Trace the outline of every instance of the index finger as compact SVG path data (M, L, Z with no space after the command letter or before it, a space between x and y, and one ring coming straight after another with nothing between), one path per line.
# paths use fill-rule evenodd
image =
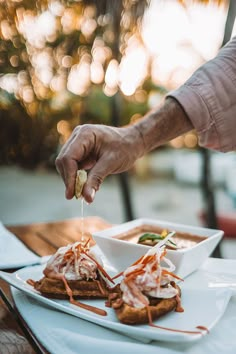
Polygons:
M76 175L78 169L78 165L76 160L70 159L71 160L67 160L66 164L64 165L65 183L66 189L65 194L67 199L71 199L74 197L75 193L75 189Z
M63 179L65 184L66 190L65 194L67 199L71 199L74 197L75 189L76 174L79 166L79 161L82 160L82 165L88 167L94 164L93 160L88 159L87 163L83 158L85 150L83 146L79 144L72 141L65 149L64 153L60 154L56 160L56 164L57 168Z

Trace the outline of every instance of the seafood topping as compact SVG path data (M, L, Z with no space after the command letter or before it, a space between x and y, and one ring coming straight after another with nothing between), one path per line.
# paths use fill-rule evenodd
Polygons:
M171 298L178 295L178 290L172 286L171 281L175 279L183 280L174 274L175 266L166 256L166 250L163 243L160 242L148 252L141 259L125 270L123 274L123 279L121 282L120 287L123 294L122 297L124 302L133 307L142 308L149 305L149 297L162 298ZM169 237L171 237L170 233Z

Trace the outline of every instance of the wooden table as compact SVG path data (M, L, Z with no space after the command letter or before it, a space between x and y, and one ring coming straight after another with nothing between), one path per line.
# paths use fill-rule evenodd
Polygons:
M83 230L85 239L87 239L93 232L105 229L112 225L107 222L97 217L87 217L83 220L80 218L76 218L55 222L41 223L37 223L25 225L13 226L7 226L8 229L14 234L31 250L40 256L44 256L52 254L60 247L76 241L79 241ZM0 288L6 296L9 301L9 307L6 303L1 297L0 299L0 354L18 353L21 354L25 353L29 354L34 353L48 353L40 344L31 332L27 325L21 317L14 305L10 290L10 288L7 283L0 279ZM91 245L95 244L93 240ZM14 271L9 269L9 272Z

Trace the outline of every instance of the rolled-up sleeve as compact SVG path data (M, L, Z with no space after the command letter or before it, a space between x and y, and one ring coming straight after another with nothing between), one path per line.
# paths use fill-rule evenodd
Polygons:
M212 149L224 152L232 151L236 150L236 36L226 46L221 49L216 57L199 68L186 82L186 83L176 90L169 93L167 96L175 98L180 104L188 116L197 132L200 145Z

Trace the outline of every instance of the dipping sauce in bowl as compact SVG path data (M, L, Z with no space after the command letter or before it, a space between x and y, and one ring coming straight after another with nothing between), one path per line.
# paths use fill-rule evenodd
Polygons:
M166 236L169 232L174 231L169 229L151 225L141 225L130 230L114 236L112 237L122 240L134 243L136 244L140 244L148 246L153 246L155 245ZM204 236L200 236L184 232L177 231L175 235L170 240L173 241L173 245L170 243L166 245L167 248L175 250L190 248L203 241L208 238Z
M114 226L108 229L98 232L92 234L94 240L101 251L108 264L112 266L118 273L130 266L147 252L148 248L150 249L154 246L151 244L138 243L141 236L145 234L153 234L161 236L163 232L167 234L174 231L176 233L169 239L175 243L177 247L167 249L167 255L176 268L175 272L182 278L187 276L200 267L203 263L210 255L223 236L223 231L175 223L167 221L144 218L140 218L129 222ZM163 244L163 239L159 241ZM148 242L148 236L146 238Z

